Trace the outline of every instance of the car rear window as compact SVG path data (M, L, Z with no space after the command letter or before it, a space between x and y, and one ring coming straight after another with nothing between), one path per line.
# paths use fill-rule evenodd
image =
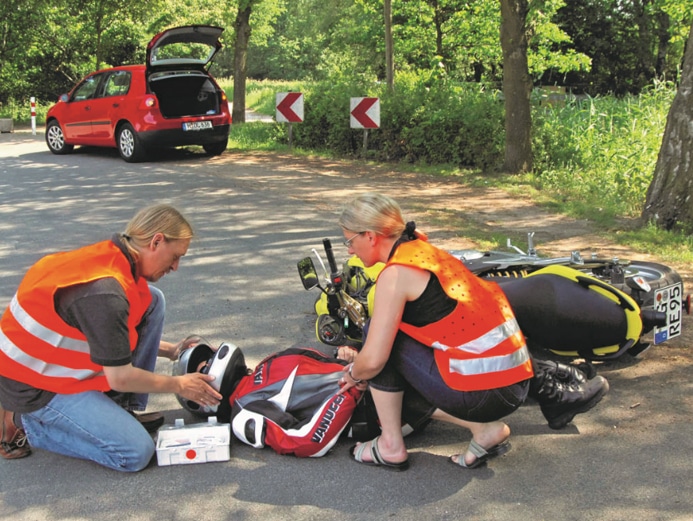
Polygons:
M209 61L216 51L215 47L206 44L193 42L172 42L172 43L160 46L155 49L150 59L151 65L176 64L199 64L204 65Z

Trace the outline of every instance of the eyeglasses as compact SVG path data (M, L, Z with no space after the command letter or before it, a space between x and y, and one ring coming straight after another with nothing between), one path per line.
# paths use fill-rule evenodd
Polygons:
M359 232L343 242L344 246L345 246L350 249L352 241L358 236L364 233L365 232Z

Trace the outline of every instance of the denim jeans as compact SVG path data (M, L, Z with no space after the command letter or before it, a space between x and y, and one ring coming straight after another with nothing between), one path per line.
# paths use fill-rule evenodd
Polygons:
M132 366L152 372L154 371L158 354L159 344L163 333L165 310L165 297L159 288L149 285L152 296L152 302L145 313L138 329L138 343L132 355ZM109 393L110 397L123 408L132 411L145 411L148 401L148 394L126 393Z
M148 399L148 394L120 393L111 396L95 390L74 394L58 394L44 407L36 411L22 414L22 422L31 446L64 455L92 461L112 469L128 472L136 472L146 467L154 456L155 447L151 436L145 429L127 410L145 410ZM152 301L140 325L138 343L132 357L133 366L153 372L155 365L164 322L165 300L162 291L150 286Z
M381 372L370 380L370 387L385 392L395 392L404 391L403 417L407 411L421 421L426 417L426 404L429 404L428 417L437 408L457 418L475 422L489 422L498 420L516 410L526 399L529 387L529 380L500 388L477 391L461 391L450 388L443 379L435 361L433 349L415 340L402 332L397 333L389 359ZM367 327L363 332L367 335Z

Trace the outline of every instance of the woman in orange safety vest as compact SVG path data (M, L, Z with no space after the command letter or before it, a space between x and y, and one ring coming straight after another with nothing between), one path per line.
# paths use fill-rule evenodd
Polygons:
M533 373L532 364L525 341L505 296L497 285L473 276L460 261L447 253L430 245L412 223L405 224L399 205L389 197L378 194L365 194L350 202L339 220L349 252L358 256L367 267L379 262L387 263L377 281L373 313L364 336L364 345L352 364L344 368L343 389L356 385L364 388L368 380L381 426L381 435L370 441L357 444L352 450L356 461L395 470L408 469L408 455L402 433L402 405L405 391L418 393L430 406L429 417L446 421L468 428L472 434L472 440L466 453L451 457L451 461L464 467L474 468L509 450L510 429L501 419L518 408L526 398Z

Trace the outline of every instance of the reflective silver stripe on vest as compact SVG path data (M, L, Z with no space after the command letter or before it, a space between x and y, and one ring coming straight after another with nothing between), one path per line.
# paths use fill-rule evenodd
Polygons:
M75 369L54 364L50 364L29 355L23 351L9 340L0 329L0 349L10 358L20 364L42 375L50 377L70 378L82 381L90 378L103 376L104 372L96 372L86 369Z
M45 376L76 379L80 381L104 375L102 371L98 372L88 369L76 369L56 364L51 364L30 355L8 339L4 332L0 330L0 348L9 358L35 372ZM22 308L15 295L10 305L10 311L16 320L27 332L53 346L77 352L89 353L88 342L65 337L41 325Z
M521 348L510 354L483 358L463 359L450 359L449 368L451 372L463 375L477 375L513 369L520 366L529 360L529 351L524 343ZM511 318L504 323L491 330L485 334L464 344L454 347L435 342L432 347L441 351L458 350L478 355L482 354L495 347L513 336L520 334L520 328L515 318Z
M522 348L509 355L489 357L488 358L467 360L451 359L449 362L449 367L451 372L466 376L486 374L494 372L499 372L516 368L529 361L529 351L525 345Z
M519 325L514 317L504 323L487 332L483 335L464 344L454 347L445 345L437 341L433 343L432 348L447 351L451 349L459 350L478 355L484 353L500 344L504 341L520 332Z
M83 353L89 353L89 347L87 342L82 340L65 337L45 327L39 323L28 313L20 306L16 293L10 305L10 310L15 319L27 332L52 346Z

